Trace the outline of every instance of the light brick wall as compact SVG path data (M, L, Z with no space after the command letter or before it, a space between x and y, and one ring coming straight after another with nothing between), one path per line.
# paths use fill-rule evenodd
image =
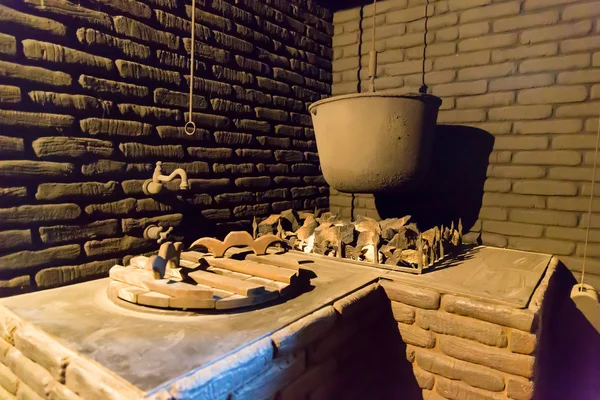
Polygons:
M581 266L586 216L600 103L600 2L583 0L535 0L513 1L479 0L431 1L429 10L427 59L425 81L431 93L444 99L438 118L438 124L467 125L479 128L495 136L494 150L490 156L481 210L473 231L481 232L483 242L490 245L557 254L577 276ZM378 2L377 15L378 89L402 88L414 92L419 89L424 26L424 0L389 0ZM372 5L366 5L362 11L364 17L361 25L359 8L335 12L333 95L351 93L368 88L368 53L371 49ZM600 289L600 209L600 200L595 201L592 218L589 253L592 257L587 266L590 282ZM332 212L350 215L351 197L331 191L330 203ZM354 214L378 215L370 196L361 195L354 198Z
M151 223L179 227L173 232L191 241L205 234L212 235L249 227L253 218L288 209L311 209L328 206L328 189L321 175L307 104L330 94L333 25L331 12L311 2L297 1L202 0L197 2L196 74L194 80L195 136L184 135L188 96L191 2L171 0L83 1L58 0L42 2L1 2L0 7L0 297L36 288L47 288L101 276L124 257L154 250L159 245L141 238L144 227ZM165 173L182 166L191 180L187 198L171 193L155 199L145 198L140 185L152 175L155 161L162 161ZM179 181L166 186L176 190Z

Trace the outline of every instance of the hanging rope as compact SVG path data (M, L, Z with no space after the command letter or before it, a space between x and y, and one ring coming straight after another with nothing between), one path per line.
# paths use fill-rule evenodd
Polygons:
M424 33L424 46L423 50L422 69L422 85L419 90L420 93L427 93L428 88L425 82L426 59L427 38L428 30L428 12L429 0L426 0L425 9Z
M196 129L195 123L193 121L193 98L194 76L194 69L195 35L195 0L192 0L191 23L191 41L190 45L191 49L190 73L189 90L189 116L188 121L185 125L184 129L186 134L191 136L195 133Z
M582 266L581 285L583 285L584 281L585 270L589 237L590 228L594 196L595 183L596 175L597 161L600 144L600 115L598 119L598 124L596 145L591 184L589 205L588 210L588 219L586 229L584 251Z
M372 48L370 53L369 66L370 83L369 87L369 91L375 92L375 81L377 66L377 56L375 43L376 35L376 6L377 0L374 0L373 5L373 16L372 39Z

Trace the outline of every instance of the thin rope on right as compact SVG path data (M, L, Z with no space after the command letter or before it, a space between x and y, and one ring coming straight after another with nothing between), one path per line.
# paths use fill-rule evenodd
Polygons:
M370 84L369 91L375 92L375 81L377 66L377 56L375 43L376 35L376 4L377 0L374 0L373 5L373 16L372 39L372 48L370 54L369 64Z
M191 23L191 35L190 52L191 56L190 65L189 97L189 116L188 121L185 125L184 129L186 134L191 136L195 133L196 129L195 123L193 121L193 98L194 76L194 69L195 35L195 0L192 0Z
M588 211L588 220L587 222L585 239L583 260L582 264L581 285L583 285L584 281L585 270L589 237L590 226L591 222L594 194L596 173L598 153L599 153L600 141L600 117L599 115L598 122L597 137L596 144L594 162L593 168L591 185L589 206Z
M424 33L424 46L423 50L422 69L422 85L419 90L420 93L427 93L428 86L425 83L426 57L427 40L428 28L428 12L429 0L426 0L425 9Z

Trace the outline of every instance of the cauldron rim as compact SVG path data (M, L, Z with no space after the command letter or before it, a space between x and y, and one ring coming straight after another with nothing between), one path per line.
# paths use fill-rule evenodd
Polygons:
M413 92L407 92L396 89L391 90L386 90L375 92L354 93L330 97L313 103L308 107L308 111L312 113L315 108L327 103L348 99L360 98L375 97L385 98L387 97L408 98L428 102L438 107L442 104L442 99L436 96L428 94Z

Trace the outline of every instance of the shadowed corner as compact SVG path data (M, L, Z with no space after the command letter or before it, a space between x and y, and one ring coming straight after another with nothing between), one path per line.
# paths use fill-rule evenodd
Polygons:
M420 229L424 230L462 218L464 232L468 232L477 220L482 201L489 159L494 143L494 136L486 131L472 127L456 125L437 125L429 170L417 189L408 193L388 194L375 194L375 205L381 219L412 215L414 221L418 221Z
M534 394L533 398L537 400L571 399L586 400L596 400L600 398L600 335L580 311L576 307L570 296L571 289L577 282L566 266L561 262L557 267L546 292L544 305L541 311L541 336L538 345L536 363L536 376Z

